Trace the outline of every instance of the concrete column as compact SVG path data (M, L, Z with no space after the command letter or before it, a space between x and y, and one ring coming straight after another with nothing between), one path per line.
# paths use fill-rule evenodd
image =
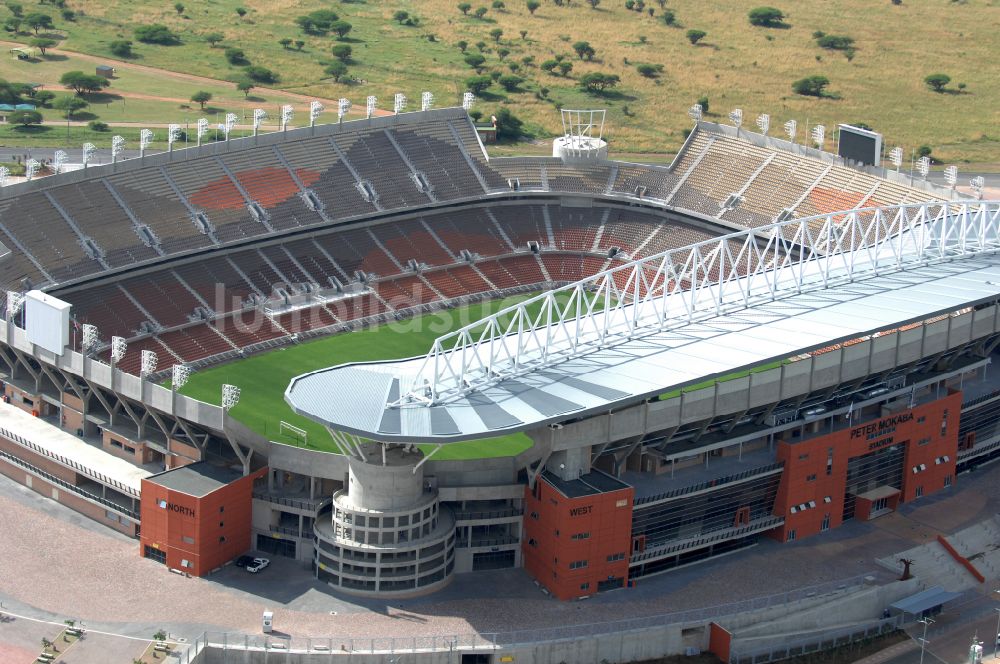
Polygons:
M379 445L365 444L362 450L365 456L365 461L349 458L349 477L348 496L351 504L357 507L373 510L384 510L388 511L402 509L420 502L423 496L423 475L422 468L415 468L423 455L418 449L408 453L403 447L395 446L389 447L385 452L385 465L382 465L383 451Z
M591 472L591 446L583 446L570 449L553 452L545 467L565 481L571 481L577 479L582 475Z

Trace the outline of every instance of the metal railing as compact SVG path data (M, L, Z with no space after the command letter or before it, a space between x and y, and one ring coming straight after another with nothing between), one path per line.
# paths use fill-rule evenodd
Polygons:
M729 528L707 533L697 536L669 542L664 544L648 548L644 552L630 556L629 561L630 566L636 563L675 554L724 540L734 539L776 528L785 522L783 517L769 516L756 519L743 526Z
M84 475L91 479L132 497L139 498L141 494L137 490L77 462L55 453L4 428L0 427L0 436L9 441L55 461Z
M741 652L737 645L729 658L729 664L762 664L820 652L847 645L866 639L888 634L902 628L903 619L902 614L865 625L848 627L828 631L808 637L786 642L776 646Z
M693 485L678 488L655 495L634 499L633 504L636 508L682 496L706 489L719 487L753 477L775 473L783 468L784 462L780 461L774 463L706 481Z
M324 507L332 503L333 497L329 496L322 498L311 499L307 498L294 498L273 494L266 491L254 490L251 497L261 500L290 507L311 511L319 511Z
M861 209L790 220L726 235L636 260L526 300L436 339L427 355L408 378L398 406L427 406L458 398L511 377L529 373L596 348L807 291L816 291L867 277L999 250L1000 201L951 203L937 202Z
M511 507L497 510L453 510L456 521L497 519L515 517L523 514L523 509Z
M519 538L512 536L503 536L505 537L481 538L472 537L471 542L460 538L456 542L456 548L470 548L499 546L517 544L520 542Z

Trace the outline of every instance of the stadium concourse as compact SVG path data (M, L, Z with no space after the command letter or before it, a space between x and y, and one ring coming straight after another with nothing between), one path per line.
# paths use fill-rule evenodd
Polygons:
M461 574L522 566L545 591L565 600L633 585L637 580L756 545L762 537L785 541L820 536L848 521L868 521L955 486L956 475L1000 454L995 408L1000 392L982 389L1000 333L997 205L764 135L699 121L669 168L607 160L604 150L574 149L551 158L490 158L464 109L444 109L266 134L101 166L0 189L0 281L8 292L0 334L4 400L107 454L143 467L140 501L99 456L71 454L12 417L0 432L0 472L133 537L141 556L187 574L207 576L250 548L298 562L335 592L371 597L404 597L440 590ZM254 355L435 310L552 288L561 290L491 317L435 344L419 373L379 363L297 394L298 379L287 394L295 410L327 426L341 453L276 442L229 412L268 375L241 385L220 385L221 407L179 393L191 372ZM515 432L526 433L533 445L510 456L435 459L438 446ZM310 367L321 377L330 360L318 356Z

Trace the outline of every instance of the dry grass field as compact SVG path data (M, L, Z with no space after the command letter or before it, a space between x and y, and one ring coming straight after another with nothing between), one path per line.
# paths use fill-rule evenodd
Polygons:
M64 20L56 7L24 1L24 13L39 10L52 14L62 48L106 56L112 39L132 39L135 26L162 22L182 36L180 46L135 45L136 63L230 80L241 71L225 61L224 46L242 47L251 61L281 73L280 88L330 98L346 96L361 104L366 94L377 94L385 108L396 91L406 92L414 105L423 89L434 92L440 106L457 103L467 77L473 74L455 43L465 40L471 53L484 41L485 70L508 72L512 61L526 81L513 93L493 84L476 107L487 115L506 103L539 138L560 130L557 107L608 108L608 132L616 151L639 153L669 152L677 148L689 123L685 110L703 94L710 99L711 119L723 119L731 108L742 107L748 125L759 112L770 112L775 132L786 119L796 119L801 126L823 123L831 130L838 122L865 123L885 134L888 145L932 146L935 156L948 161L997 162L1000 143L1000 85L996 77L996 54L1000 48L1000 4L995 0L904 0L896 6L890 0L768 1L787 13L785 28L751 27L746 15L758 0L731 0L709 3L692 0L667 0L680 27L666 26L659 1L647 0L645 12L627 11L624 0L601 0L596 9L584 0L571 0L561 6L546 0L532 16L524 0L503 0L504 9L494 8L492 0L472 0L468 17L457 9L458 0L373 0L329 3L312 0L222 0L191 2L178 14L172 3L143 0L68 0L76 20ZM331 9L354 26L344 42L354 49L348 72L356 81L335 83L323 73L337 40L331 35L304 35L293 19L317 8ZM577 79L591 70L619 75L622 83L606 96L581 93ZM791 92L792 81L811 74L829 77L831 98L802 97ZM854 38L854 56L819 48L812 34L817 31ZM567 78L542 71L537 65L559 54L574 66ZM932 92L923 82L926 74L946 72L953 80L944 92ZM596 51L593 61L578 60L571 44L586 39ZM638 62L664 66L657 78L642 77L635 68ZM414 27L395 22L391 16L400 9L419 19ZM703 29L708 35L695 47L685 38L687 29ZM210 48L203 36L216 30L226 36L220 47ZM301 51L279 45L281 38L304 41ZM488 10L482 19L472 16L478 6ZM489 33L497 27L504 32L497 42ZM11 14L0 7L0 21ZM148 94L159 94L154 80Z

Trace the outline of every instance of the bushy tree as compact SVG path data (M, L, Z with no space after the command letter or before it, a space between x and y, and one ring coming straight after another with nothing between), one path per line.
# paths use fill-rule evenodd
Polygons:
M486 15L488 13L488 9L485 7L478 7L474 12L475 17L479 19L483 19Z
M821 97L825 95L824 91L830 82L827 77L820 75L814 75L797 80L792 85L793 92L799 95Z
M926 85L936 92L942 92L947 85L951 80L949 75L941 73L935 73L925 77L924 81Z
M272 84L277 82L279 77L275 72L265 67L255 65L245 68L245 75L254 81L266 84Z
M557 67L559 63L556 59L549 59L542 62L539 66L542 70L550 73L554 73L554 71Z
M661 20L668 26L675 26L677 25L675 12L672 10L666 9L661 12Z
M457 7L463 15L468 15L468 12L471 10L472 6L470 3L464 2L457 5Z
M51 102L56 96L54 92L46 90L36 91L33 97L34 102L41 107L49 107Z
M332 30L333 26L340 18L338 14L330 10L325 9L321 9L296 17L295 22L304 32L312 34L325 34Z
M686 33L686 37L692 45L695 45L708 34L704 31L696 29L689 29Z
M333 78L334 82L339 82L348 74L348 68L345 62L339 60L331 63L325 69L325 73Z
M190 101L199 104L201 109L204 110L206 103L210 101L213 97L212 93L205 91L197 91L190 97Z
M392 17L397 23L402 24L409 18L409 12L402 10L398 10L394 12Z
M24 127L41 124L42 120L42 115L38 111L28 110L22 110L18 111L14 111L8 115L8 120L11 124L15 124Z
M817 45L824 49L835 50L848 50L852 48L855 40L851 37L842 35L832 35L820 34L816 39Z
M497 119L497 135L498 139L508 141L513 141L520 138L524 135L523 122L518 118L506 107L502 107L494 114Z
M540 8L541 4L538 0L527 0L526 6L530 14L534 15L535 11Z
M456 42L456 46L463 54L465 53L468 46L468 42L464 40L458 40L460 41Z
M595 49L586 41L578 41L571 46L581 60L585 59L592 60L596 53Z
M465 87L470 91L477 95L479 95L491 86L493 81L492 76L483 75L471 76L465 80Z
M749 22L753 25L763 27L782 27L785 16L783 12L776 8L768 6L763 6L752 9L748 14Z
M32 47L39 49L40 53L44 56L47 49L57 45L57 41L49 38L39 37L31 39L28 44Z
M110 42L109 49L112 54L118 57L127 59L133 57L132 44L131 40L117 40Z
M658 64L641 63L636 65L637 72L641 75L648 78L656 78L663 70L663 64Z
M710 106L709 105L709 99L707 96L703 96L698 99L696 103L702 107L702 112L708 114Z
M343 39L352 30L353 26L348 22L342 20L336 21L331 25L331 30L337 34L339 39Z
M162 45L175 45L181 42L180 38L166 26L159 24L151 24L136 28L134 33L137 40L146 43Z
M24 17L24 23L28 26L33 29L36 36L41 28L52 29L54 28L53 20L50 15L39 12L33 12Z
M292 44L293 39L285 37L279 40L279 44L285 49L288 50Z
M87 93L97 92L109 85L109 81L105 78L100 76L88 74L82 71L74 70L63 74L60 79L60 83L66 87L75 91L78 96Z
M225 37L222 33L218 32L210 32L204 36L205 41L209 43L213 48L223 41Z
M229 63L233 65L244 65L249 63L249 62L243 49L235 47L227 47L224 52L224 56Z
M556 67L559 71L559 72L563 77L567 77L573 69L573 63L568 61L559 61Z
M477 70L481 69L485 61L485 56L477 53L470 53L465 56L464 60L467 65Z
M335 44L332 48L332 55L342 62L346 63L350 61L352 54L352 47L347 44Z
M497 82L508 92L515 92L524 80L522 77L511 74L509 75L501 75Z
M256 87L255 82L251 79L247 77L241 77L235 81L236 89L244 93L248 97L250 92Z
M494 41L498 43L503 34L503 31L500 27L491 29L489 34L494 40Z
M23 5L19 2L13 1L9 1L4 4L14 17L15 16L19 17L23 15Z
M601 72L590 72L580 77L579 82L580 87L587 92L594 93L601 93L617 85L620 81L620 76L613 74L609 74Z
M63 96L54 100L52 107L63 112L65 118L71 119L74 113L89 106L88 102L79 97L73 96Z
M179 15L184 13L185 7L182 3L178 2L174 4L174 8L176 12Z

